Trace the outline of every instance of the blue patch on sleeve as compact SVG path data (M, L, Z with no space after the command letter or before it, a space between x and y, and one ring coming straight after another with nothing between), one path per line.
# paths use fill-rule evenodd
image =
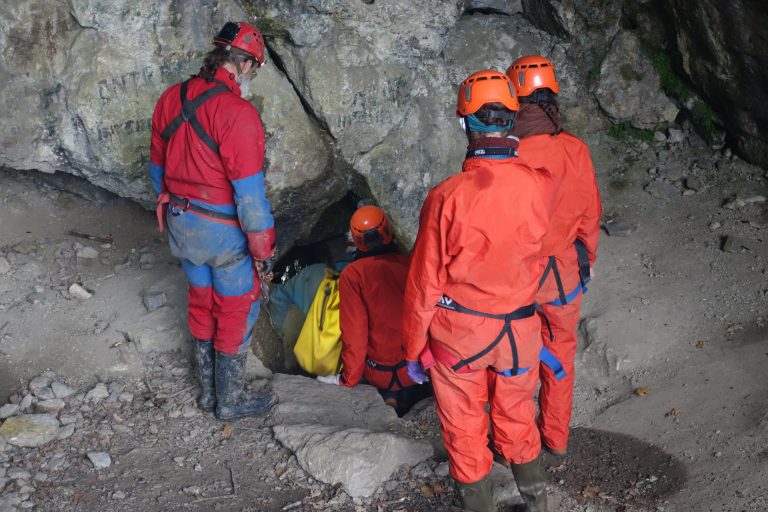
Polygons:
M162 192L162 182L164 174L164 168L153 163L150 163L150 177L154 191L159 196Z
M263 172L259 172L251 176L237 180L231 182L234 189L234 197L237 208L238 216L245 232L259 232L270 228L274 226L274 219L270 210L270 204L266 196L264 185L264 176Z

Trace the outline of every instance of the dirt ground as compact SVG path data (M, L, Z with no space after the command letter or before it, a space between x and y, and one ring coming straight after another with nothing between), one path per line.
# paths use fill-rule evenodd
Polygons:
M565 460L546 460L557 511L768 511L768 317L768 218L766 173L688 134L678 142L617 140L600 133L589 139L604 202L604 220L615 236L603 235L594 277L583 307L572 442ZM425 510L450 510L458 504L449 479L441 471L444 453L415 468L403 468L371 498L352 499L339 489L313 480L271 436L270 418L243 420L226 425L193 410L194 388L185 351L184 278L154 226L153 214L135 205L81 187L75 190L91 199L60 190L31 175L0 171L0 254L11 268L0 276L0 398L3 402L28 380L50 367L58 378L83 393L100 380L132 395L131 401L108 400L96 406L76 398L66 405L77 426L73 436L38 449L7 448L0 452L0 505L48 510ZM431 403L401 420L405 432L441 444ZM149 314L142 303L142 294L165 291L169 305ZM110 451L112 467L96 471L85 455L94 450ZM113 238L109 245L66 235L70 230ZM73 299L68 290L74 282L95 293L88 300ZM13 480L4 475L17 468L30 468L30 477ZM77 243L100 252L94 259L86 252Z

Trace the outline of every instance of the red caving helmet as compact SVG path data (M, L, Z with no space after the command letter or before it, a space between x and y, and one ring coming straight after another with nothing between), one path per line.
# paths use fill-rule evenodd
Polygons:
M223 46L236 48L249 54L262 66L265 64L265 43L261 32L254 26L245 22L240 21L238 22L227 22L214 38L213 43L218 46Z

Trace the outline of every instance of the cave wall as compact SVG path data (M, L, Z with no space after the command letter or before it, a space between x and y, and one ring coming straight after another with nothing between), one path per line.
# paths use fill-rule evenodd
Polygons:
M262 28L269 48L268 65L257 74L249 98L261 112L267 136L267 191L276 214L279 245L286 250L298 240L306 241L321 212L349 189L373 198L390 213L400 238L409 246L416 234L420 205L429 188L459 170L466 142L455 118L455 88L470 73L487 67L503 70L519 55L542 52L554 60L561 85L560 102L570 130L581 136L623 123L645 130L663 130L681 121L677 111L691 109L682 99L668 96L652 51L666 50L703 99L718 112L737 149L765 166L766 150L765 54L758 51L767 36L758 30L766 9L761 2L699 2L643 0L431 0L413 1L312 0L307 2L244 0L141 0L132 2L97 0L6 0L0 7L0 103L6 115L0 131L0 167L76 174L101 187L151 207L152 197L147 174L150 117L157 97L167 86L196 72L216 30L228 19L249 19Z

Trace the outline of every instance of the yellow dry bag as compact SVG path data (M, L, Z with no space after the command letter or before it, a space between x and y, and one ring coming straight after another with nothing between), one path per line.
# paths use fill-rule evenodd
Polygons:
M338 281L339 273L326 267L324 276L315 295L294 348L294 353L300 366L307 372L313 375L325 376L338 374L341 369L340 353L341 355L340 305Z

